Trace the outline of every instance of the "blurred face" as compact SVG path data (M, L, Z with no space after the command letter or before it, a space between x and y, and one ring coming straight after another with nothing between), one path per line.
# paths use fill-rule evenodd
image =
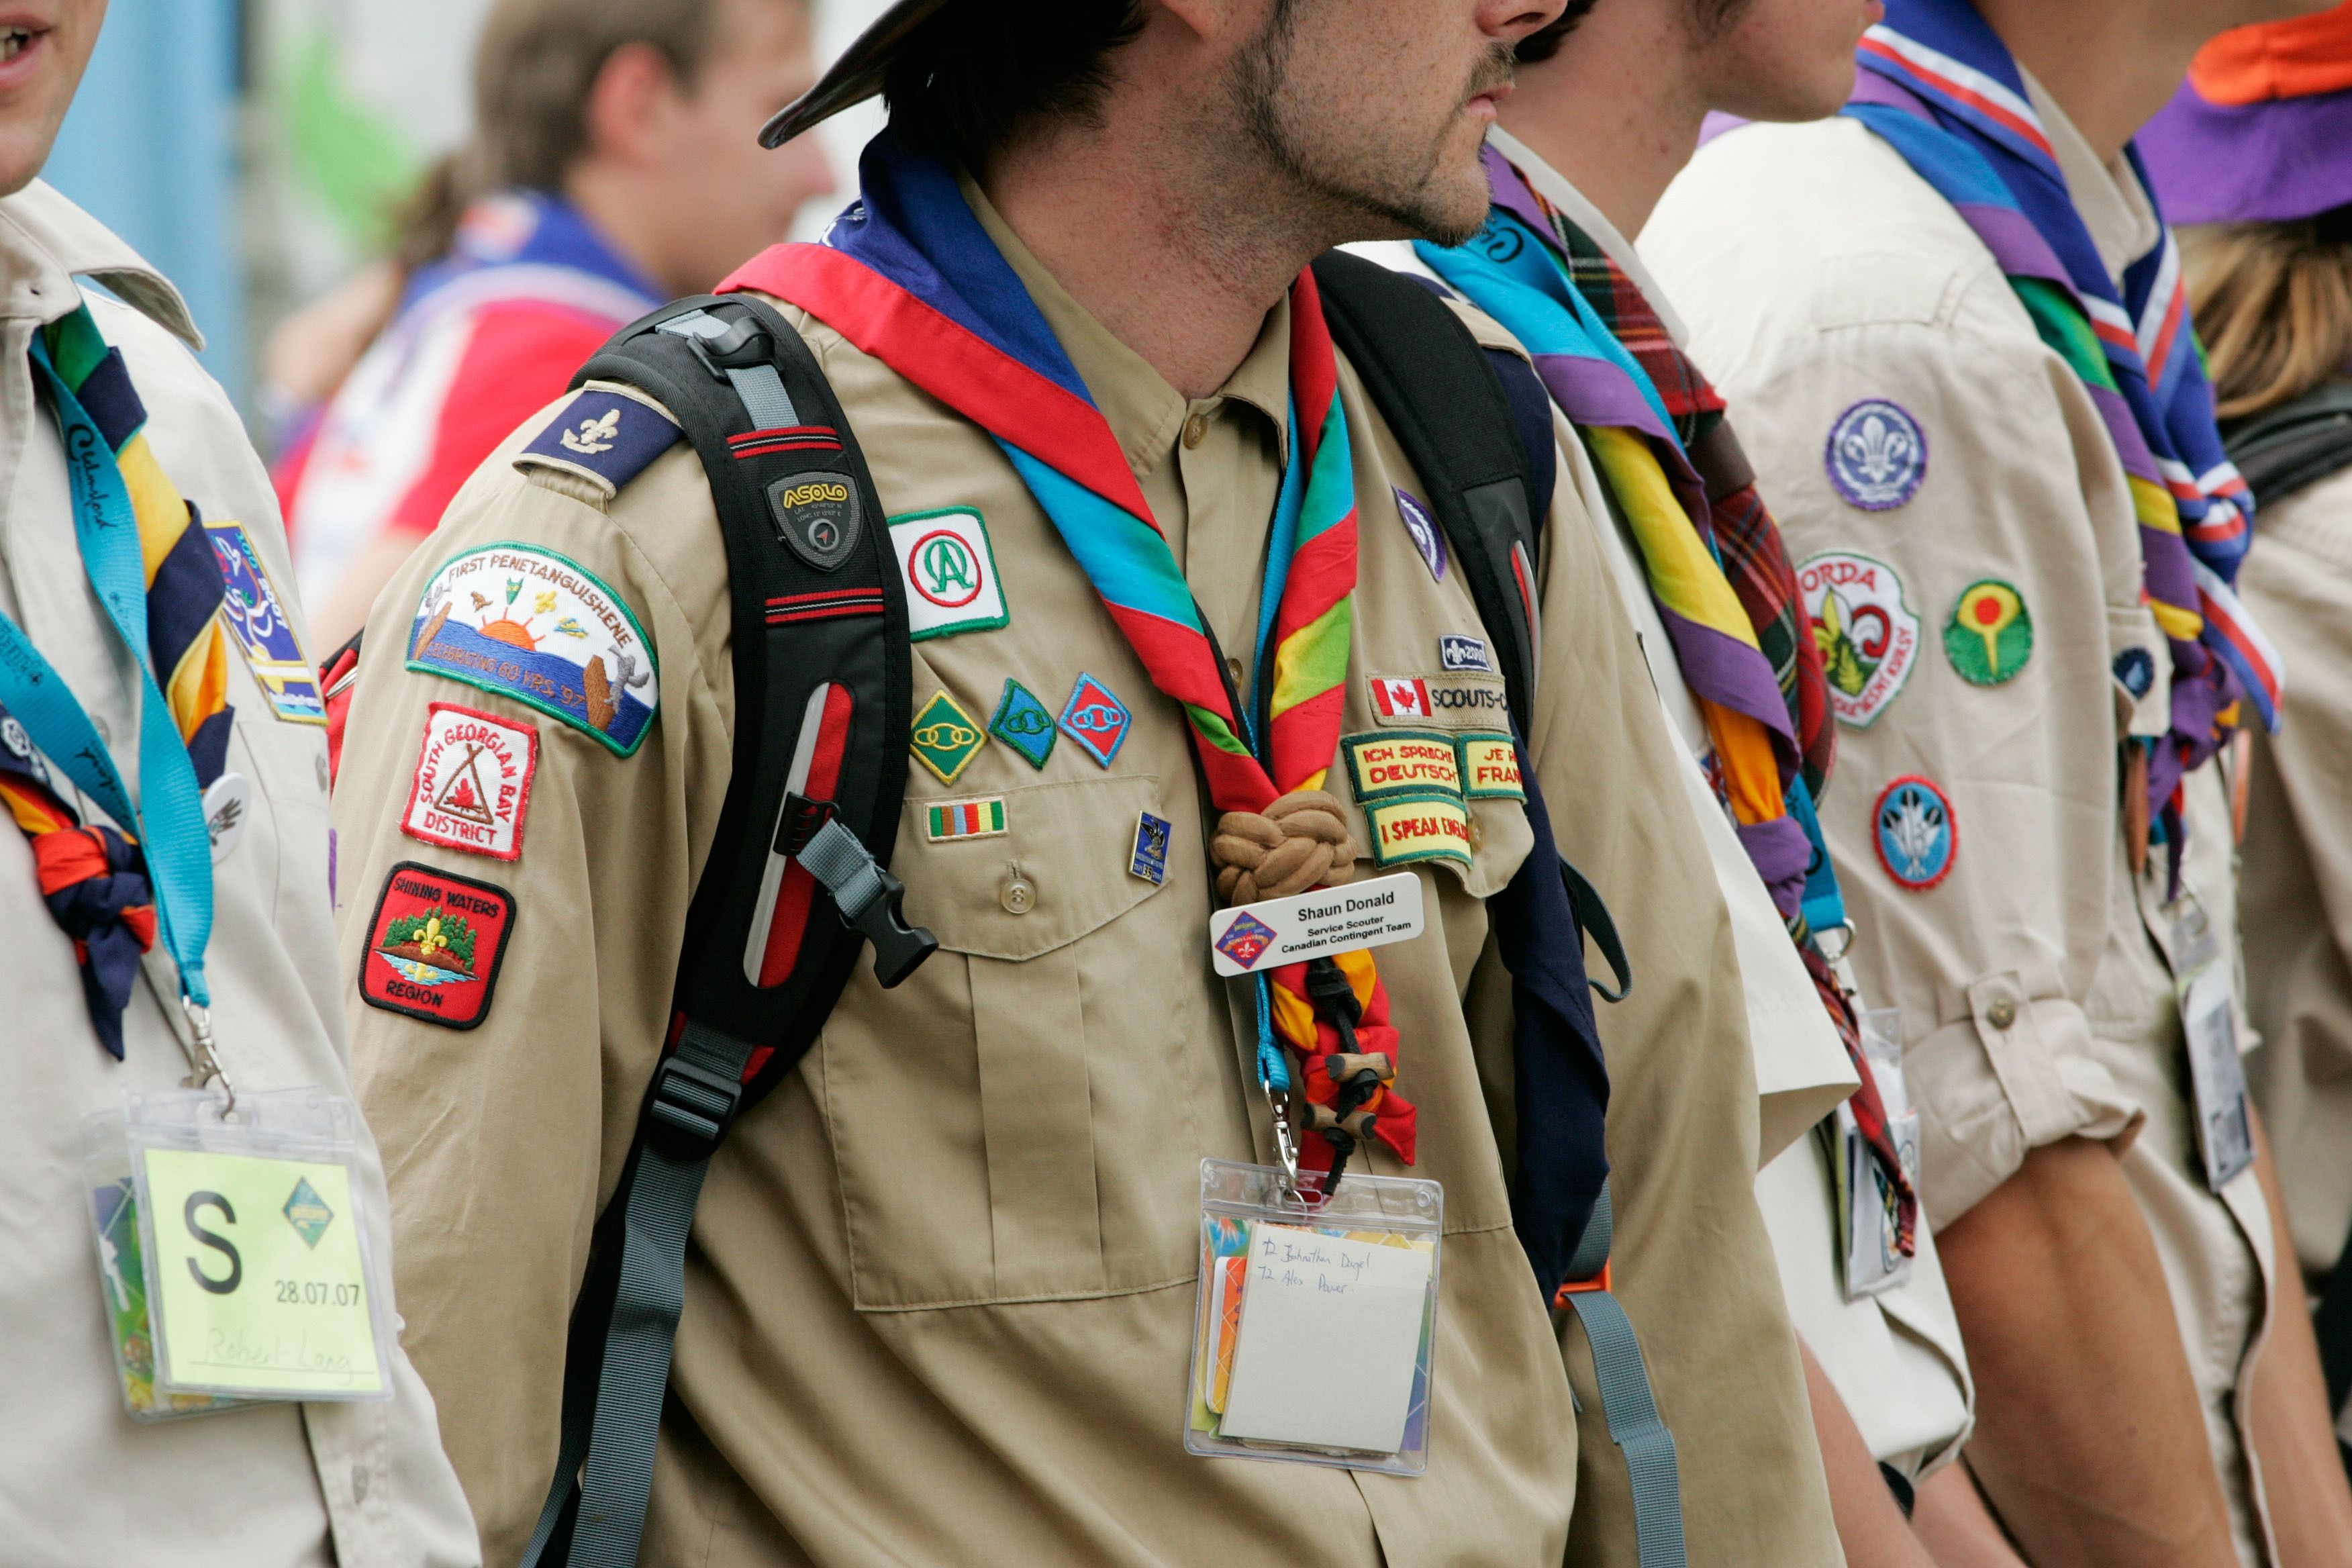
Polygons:
M105 15L106 0L0 0L0 195L15 194L37 176L47 159L90 55Z
M1500 100L1511 88L1514 45L1557 16L1563 0L1270 0L1267 19L1256 38L1242 51L1234 85L1235 109L1248 135L1306 200L1329 207L1362 236L1426 236L1455 244L1483 223L1489 200L1476 154Z
M1692 8L1685 24L1692 30L1693 58L1710 107L1755 121L1801 122L1836 113L1850 96L1855 78L1855 49L1863 33L1885 16L1881 0L1738 0L1727 6L1717 0L1685 0Z
M665 281L681 292L703 292L757 251L783 239L799 206L836 188L834 174L816 138L805 136L772 152L758 145L757 131L768 117L814 83L810 7L800 0L724 0L715 18L705 62L690 89L667 91L648 127L647 153L669 221L662 225Z

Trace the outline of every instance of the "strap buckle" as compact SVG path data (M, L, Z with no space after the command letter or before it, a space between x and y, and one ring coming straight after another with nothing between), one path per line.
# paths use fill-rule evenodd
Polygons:
M876 976L884 988L893 988L910 975L940 946L937 939L927 928L908 926L901 913L905 885L878 864L858 837L837 819L826 822L812 835L796 858L828 889L845 924L859 931L873 944Z
M666 1056L656 1074L647 1110L647 1137L668 1157L685 1163L708 1159L725 1138L742 1100L742 1082L688 1058L681 1050Z
M838 809L834 801L814 801L795 794L788 794L780 815L773 847L775 853L789 858L798 858L817 833L836 817Z
M1567 1307L1570 1297L1580 1294L1597 1292L1605 1293L1612 1292L1612 1275L1613 1260L1604 1263L1598 1274L1585 1279L1564 1281L1556 1291L1552 1305L1556 1309Z

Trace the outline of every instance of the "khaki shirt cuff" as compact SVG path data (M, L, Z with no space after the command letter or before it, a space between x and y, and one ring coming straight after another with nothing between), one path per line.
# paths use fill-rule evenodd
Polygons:
M2074 1001L2056 997L2031 998L2015 971L1979 977L1965 993L1971 1013L1915 1041L1905 1055L1905 1080L1922 1120L1923 1203L1930 1223L1938 1229L1949 1225L2015 1173L2032 1150L2076 1136L2115 1142L2120 1154L2146 1117L2094 1055L2087 1016Z

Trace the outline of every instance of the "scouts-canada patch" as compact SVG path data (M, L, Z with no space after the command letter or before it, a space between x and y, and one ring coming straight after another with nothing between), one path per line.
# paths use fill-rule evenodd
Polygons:
M1472 671L1492 674L1498 673L1488 644L1485 639L1463 634L1441 634L1438 643L1440 667L1446 671Z
M1468 866L1472 860L1469 816L1460 796L1433 794L1370 803L1365 808L1371 829L1373 856L1378 866L1388 867L1446 858Z
M446 562L426 584L413 626L406 665L411 671L436 674L514 699L593 736L620 756L633 755L643 742L659 705L657 664L637 618L616 593L576 562L541 547L509 542L472 549Z
M1054 712L1034 693L1016 680L1009 678L989 726L989 732L1017 752L1034 768L1043 769L1055 747L1057 732Z
M1393 795L1437 793L1459 797L1463 789L1456 749L1451 737L1442 732L1397 731L1344 737L1340 744L1358 800L1368 802Z
M1797 566L1798 582L1830 689L1832 709L1839 721L1856 728L1867 727L1880 715L1910 678L1918 656L1920 621L1905 602L1902 584L1891 566L1872 557L1846 552L1831 552L1808 558Z
M1434 519L1423 504L1402 489L1392 487L1400 515L1408 534L1434 580L1442 583L1447 564L1446 550L1442 531Z
M361 979L362 997L371 1005L461 1030L476 1028L488 1015L517 914L512 896L504 889L415 862L394 864L370 922Z
M1104 684L1092 676L1082 673L1059 718L1060 729L1100 764L1108 768L1125 738L1131 724L1131 712Z
M242 524L234 521L207 521L204 526L221 569L225 592L219 617L242 651L275 716L281 721L325 726L327 717L317 675L302 651L268 571Z
M1950 870L1956 852L1956 826L1948 799L1937 784L1915 774L1894 779L1880 795L1873 809L1874 839L1878 856L1887 874L1905 889L1923 891L1937 885Z
M1524 802L1526 798L1516 744L1508 734L1467 734L1459 738L1459 763L1465 795L1473 799L1496 798Z
M936 843L1001 837L1008 832L1006 805L1002 796L992 796L963 800L929 803L925 809L928 841Z
M1132 847L1129 874L1157 886L1163 884L1167 872L1172 826L1170 821L1147 811L1139 814Z
M536 468L568 473L587 479L610 499L684 436L680 426L646 401L617 390L592 389L581 391L513 460L517 468L527 473Z
M984 521L976 510L959 508L912 514L889 520L888 528L893 550L906 586L911 641L1003 626L1010 620Z
M943 784L953 784L982 748L984 740L978 723L943 690L940 689L913 718L909 747L918 760Z
M1507 700L1504 682L1498 678L1458 671L1419 677L1368 677L1368 689L1375 722L1383 727L1409 726L1432 727L1451 731L1490 730L1507 722Z
M2025 668L2033 647L2033 621L2018 591L2011 584L1996 579L1983 579L1969 585L1958 595L1943 632L1944 647L1954 668L1966 681L1981 686L2000 685L2014 678Z
M1896 509L1912 500L1923 480L1928 456L1926 435L1909 414L1890 400L1868 399L1850 406L1834 423L1825 447L1825 466L1833 486L1843 499L1859 509L1874 511Z
M453 703L436 701L429 707L410 795L401 825L404 833L419 840L507 861L519 859L539 742L537 728Z

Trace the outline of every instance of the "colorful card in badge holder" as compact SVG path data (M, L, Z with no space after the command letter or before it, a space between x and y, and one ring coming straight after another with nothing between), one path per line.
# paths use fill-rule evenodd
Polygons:
M1312 1172L1301 1176L1295 1194L1277 1168L1203 1160L1202 1256L1186 1448L1195 1454L1305 1462L1409 1476L1424 1473L1443 1212L1443 1191L1435 1182L1354 1174L1327 1199Z
M358 1110L348 1100L313 1089L241 1096L229 1117L224 1097L202 1091L126 1092L121 1120L139 1213L140 1252L152 1287L147 1302L157 1392L251 1399L378 1400L390 1398L391 1339L383 1268L366 1235L365 1193L356 1174Z
M112 1115L86 1130L83 1167L97 1255L98 1282L126 1413L135 1422L152 1423L239 1407L247 1401L210 1395L167 1393L157 1391L144 1261L139 1233L139 1208L121 1117Z

